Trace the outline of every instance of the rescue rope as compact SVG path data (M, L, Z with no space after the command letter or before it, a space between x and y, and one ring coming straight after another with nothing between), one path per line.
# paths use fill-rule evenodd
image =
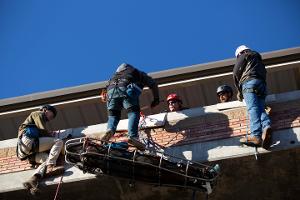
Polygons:
M56 200L60 189L60 185L61 186L63 182L62 183L63 177L63 176L62 174L59 182L57 186L55 195L54 200Z

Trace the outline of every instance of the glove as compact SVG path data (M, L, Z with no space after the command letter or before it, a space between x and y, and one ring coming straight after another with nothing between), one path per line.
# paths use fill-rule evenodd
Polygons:
M238 102L239 101L243 101L243 97L242 93L238 92L237 95Z
M151 104L151 108L155 107L156 106L160 103L159 98L155 98L152 102Z

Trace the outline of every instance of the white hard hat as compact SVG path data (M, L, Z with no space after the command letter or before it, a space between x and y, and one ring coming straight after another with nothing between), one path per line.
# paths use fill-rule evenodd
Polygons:
M117 73L125 70L126 69L128 64L124 63L123 63L120 65L119 66L116 71Z
M236 58L242 51L243 51L247 49L251 49L250 48L244 45L239 46L236 50L235 53Z

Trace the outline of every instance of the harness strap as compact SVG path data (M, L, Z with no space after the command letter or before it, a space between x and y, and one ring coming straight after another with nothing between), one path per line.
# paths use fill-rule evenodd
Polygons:
M258 90L255 88L245 88L243 91L243 93L254 93L258 94Z
M16 150L16 154L18 158L22 161L28 159L30 162L31 163L33 162L32 159L34 156L37 151L38 153L39 144L39 140L38 138L34 138L33 141L31 149L29 150L29 154L24 152L22 149L22 147L28 150L28 148L22 141L23 134L21 134L18 139ZM25 157L21 158L19 154L19 150L24 156L25 154Z

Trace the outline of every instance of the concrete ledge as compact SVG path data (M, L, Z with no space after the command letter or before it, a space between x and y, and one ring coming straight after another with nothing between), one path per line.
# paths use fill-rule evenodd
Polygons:
M197 143L188 145L179 146L172 148L168 148L164 151L167 153L175 156L182 157L189 160L194 160L202 162L221 160L225 159L255 155L255 148L253 147L241 146L239 142L240 137L235 137L219 140L215 140L201 143ZM270 153L275 151L279 151L288 149L299 148L300 146L300 129L298 126L297 128L280 130L273 133L273 143L270 149L266 150L262 148L257 148L258 154Z

